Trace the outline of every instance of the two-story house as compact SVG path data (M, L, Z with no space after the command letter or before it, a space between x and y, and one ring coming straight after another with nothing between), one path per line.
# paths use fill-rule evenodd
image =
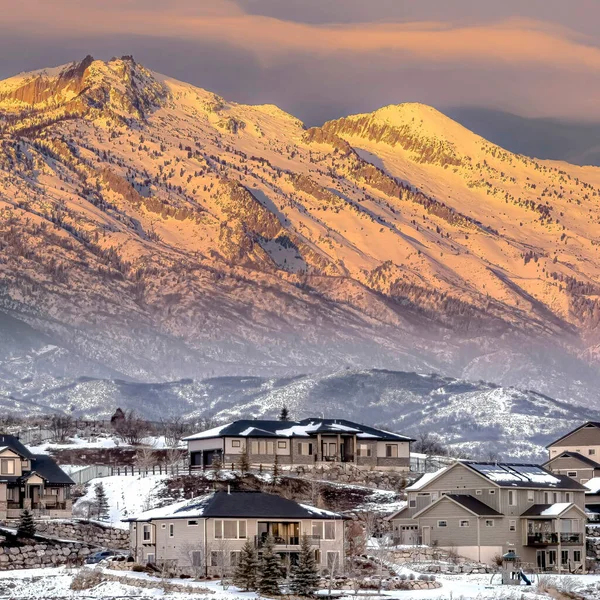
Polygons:
M239 420L184 438L188 442L191 468L205 468L211 465L216 456L225 465L238 463L242 454L247 452L250 464L273 464L276 455L279 463L283 465L308 465L324 462L345 462L360 467L408 471L410 467L410 444L413 440L409 437L340 419L324 419L310 418L299 421Z
M293 565L297 560L302 536L307 535L314 549L317 563L322 568L343 572L344 554L344 521L348 518L332 512L301 504L276 495L259 492L235 492L223 491L184 501L162 508L151 510L125 520L130 523L130 551L140 563L170 564L184 569L195 569L211 575L230 573L238 562L243 545L249 540L254 544L259 554L268 536L273 537L276 552L281 556L283 565Z
M587 422L548 445L549 459L543 466L554 473L566 475L583 484L591 479L600 476L600 432L600 423L594 422Z
M70 489L74 482L58 466L52 458L46 455L34 455L14 436L0 433L0 519L17 519L25 508L32 510L36 517L45 517L62 518L71 516L72 502L70 498Z
M585 565L585 487L566 476L553 474L538 465L513 463L486 463L462 461L423 476L406 489L408 497L407 506L389 517L396 537L400 543L434 545L447 549L453 549L460 555L482 562L494 563L496 557L513 548L522 561L542 570L581 571Z

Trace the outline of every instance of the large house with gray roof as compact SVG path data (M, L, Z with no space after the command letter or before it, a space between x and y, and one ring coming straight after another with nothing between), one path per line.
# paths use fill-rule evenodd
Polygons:
M17 437L0 433L0 520L18 518L24 509L30 509L36 517L66 518L71 516L72 502L70 498L70 488L75 484L49 455L31 453L27 447L23 445Z
M276 495L260 492L238 492L222 491L148 511L125 520L130 523L130 551L138 562L174 566L210 575L228 574L236 567L243 546L249 539L260 553L267 537L271 536L283 565L292 566L297 560L302 536L306 535L315 553L316 562L322 570L342 572L344 560L344 521L348 518L336 513L299 503Z
M410 468L410 445L413 440L403 435L355 423L342 419L328 419L308 418L301 421L239 420L185 438L190 455L191 468L205 468L211 465L216 456L225 465L238 463L242 454L247 452L251 465L271 465L276 457L280 465L312 465L320 463L351 463L358 467L401 470L407 472Z
M585 527L586 523L585 502L585 487L564 475L554 474L537 465L514 463L485 463L469 461L458 461L452 465L424 475L406 489L408 498L407 506L389 517L398 543L436 545L445 549L454 549L460 555L479 561L493 563L497 557L512 549L529 567L545 571L582 572L585 566Z

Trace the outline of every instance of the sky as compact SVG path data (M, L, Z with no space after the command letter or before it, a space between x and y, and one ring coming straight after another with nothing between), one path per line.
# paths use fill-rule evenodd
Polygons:
M148 68L219 93L230 101L276 104L311 125L347 114L370 111L384 105L410 101L424 102L441 109L475 107L504 111L527 117L548 117L566 120L600 122L600 36L596 28L600 20L600 0L112 0L0 0L0 79L19 72L81 60L87 53L103 60L129 53Z

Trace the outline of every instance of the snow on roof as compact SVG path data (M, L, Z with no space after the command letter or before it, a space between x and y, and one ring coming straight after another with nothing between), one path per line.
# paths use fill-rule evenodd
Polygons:
M316 516L339 517L339 514L334 512L319 508L311 506L312 505L299 504L300 506Z
M163 519L175 517L182 518L180 517L197 518L202 517L208 501L215 495L212 493L207 495L185 500L160 508L148 510L128 518L128 520L146 521L156 519Z
M443 467L434 472L424 474L417 480L412 484L406 488L406 491L416 491L421 489L436 477L449 467Z
M600 493L600 477L595 477L586 482L584 485L587 489L586 494L596 494Z
M561 514L573 503L568 502L566 503L556 503L551 505L547 508L541 511L540 515L545 516L557 516Z
M225 429L230 424L224 424L226 425L219 426L187 437L182 439L185 441L201 439L215 437L219 435L223 429Z

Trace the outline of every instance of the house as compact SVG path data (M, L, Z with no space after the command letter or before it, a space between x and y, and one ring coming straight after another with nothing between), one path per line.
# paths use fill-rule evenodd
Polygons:
M600 464L596 459L600 460L600 422L587 422L548 445L549 459L543 466L555 473L566 475L582 483L600 475Z
M185 569L196 569L206 574L215 575L231 572L237 563L242 547L249 539L260 552L268 536L273 536L276 551L281 557L284 565L294 565L298 557L301 536L307 535L314 549L317 562L321 569L334 569L338 572L343 571L344 545L344 522L347 518L335 513L295 502L276 495L260 492L239 492L221 491L146 512L126 520L130 523L130 550L139 563L165 564Z
M538 465L514 463L491 463L467 461L459 461L434 473L425 474L406 489L408 498L407 506L389 517L392 524L395 537L399 543L434 545L447 549L455 549L458 554L482 562L493 563L497 557L512 548L523 562L541 570L575 571L584 569L585 562L585 487L564 475L553 474Z
M237 464L242 454L247 452L251 464L273 465L276 455L280 465L311 465L324 462L351 463L358 467L401 470L408 471L410 467L410 443L415 440L402 435L351 422L343 419L325 419L310 418L299 421L239 420L185 438L190 455L191 468L207 468L217 456L223 464Z
M11 519L19 517L23 509L30 509L36 517L62 518L71 516L72 502L70 498L70 487L75 484L58 466L52 458L46 455L34 455L14 436L0 433L0 519Z
M585 494L585 506L589 521L597 523L600 519L600 476L587 481L584 485L586 489Z

